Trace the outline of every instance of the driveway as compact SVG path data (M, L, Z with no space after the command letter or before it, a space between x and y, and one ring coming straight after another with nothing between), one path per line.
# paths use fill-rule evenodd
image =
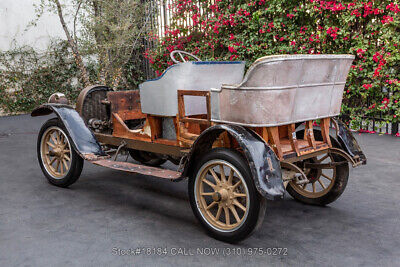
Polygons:
M188 199L186 181L175 183L151 177L124 173L86 163L79 181L68 189L57 188L48 184L39 167L36 156L36 139L40 126L49 117L33 118L22 116L0 117L0 266L50 266L69 265L102 266L106 265L195 266L233 266L249 264L254 265L345 266L353 265L382 266L398 265L400 261L400 138L365 134L355 135L368 158L368 165L351 170L348 186L341 198L327 207L315 207L298 203L288 196L282 201L268 202L267 212L262 228L249 238L238 244L232 245L215 240L206 235L192 213ZM260 255L260 249L269 252ZM279 254L277 248L283 248Z

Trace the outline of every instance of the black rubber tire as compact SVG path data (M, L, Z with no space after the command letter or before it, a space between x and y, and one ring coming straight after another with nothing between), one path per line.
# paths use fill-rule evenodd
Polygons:
M65 188L71 185L76 182L79 178L81 174L83 167L84 161L76 151L72 146L71 148L71 165L69 170L66 176L60 179L53 178L47 171L42 161L41 152L41 143L43 135L48 128L53 127L58 127L62 129L67 136L70 144L72 145L72 141L65 127L61 121L57 118L53 118L44 123L39 132L37 143L37 155L40 167L41 167L42 171L47 179L49 183L56 186Z
M248 164L241 154L235 150L223 148L216 148L201 157L196 166L193 173L189 179L188 187L190 203L195 216L200 222L209 235L216 239L230 243L234 243L244 239L250 235L261 226L262 222L263 222L266 208L266 199L259 194L255 186ZM249 212L246 219L240 228L237 229L232 232L224 232L216 230L209 225L201 215L195 200L195 189L196 177L198 172L205 163L217 159L226 161L236 167L243 177L246 183L249 193L250 205Z
M324 206L329 204L333 202L339 198L342 194L347 186L349 174L349 163L345 163L340 165L336 166L336 175L333 187L324 195L320 197L316 198L312 198L306 197L302 195L293 189L289 182L286 189L289 194L296 200L306 204ZM320 131L315 129L314 132L314 136L317 141L322 141L322 135ZM337 155L333 155L333 159L335 162L346 161L346 159L342 157ZM332 137L331 139L333 147L341 148L338 142L337 143ZM303 136L304 130L298 131L298 136Z
M166 159L161 158L156 155L155 153L137 150L131 149L129 151L131 157L135 160L143 164L150 166L156 167L161 165L165 163L166 161Z

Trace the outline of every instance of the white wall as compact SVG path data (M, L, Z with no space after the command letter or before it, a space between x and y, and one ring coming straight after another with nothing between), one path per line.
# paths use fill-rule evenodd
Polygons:
M37 27L32 27L27 31L25 31L27 26L35 17L35 9L33 4L40 2L37 0L0 0L0 50L4 51L10 49L12 46L13 39L16 39L16 46L27 45L31 46L40 51L45 49L49 43L50 39L56 37L65 39L63 30L57 16L54 14L45 14L39 21Z

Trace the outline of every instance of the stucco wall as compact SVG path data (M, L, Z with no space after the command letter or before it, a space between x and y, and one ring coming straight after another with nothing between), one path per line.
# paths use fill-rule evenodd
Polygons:
M35 17L35 8L32 4L40 2L37 0L0 0L0 50L7 50L11 48L13 40L15 39L17 45L28 45L33 47L38 50L44 50L52 37L57 37L64 38L63 31L57 16L54 14L45 14L39 21L38 25L26 31L26 27Z

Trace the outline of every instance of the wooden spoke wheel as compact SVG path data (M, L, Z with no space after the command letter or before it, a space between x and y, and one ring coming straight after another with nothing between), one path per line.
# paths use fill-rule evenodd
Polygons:
M195 187L196 195L196 201L202 214L206 220L211 226L223 231L232 231L239 227L244 220L248 213L249 195L246 184L242 176L236 168L226 161L218 160L214 160L203 166L196 181Z
M290 183L294 190L305 196L309 198L317 198L322 196L328 193L334 184L334 181L336 177L336 167L325 167L316 169L306 168L303 170L310 182L305 184L299 185L296 184L296 181L291 181ZM334 162L332 155L326 154L325 155L318 157L313 158L306 161L313 163L325 163Z
M60 179L64 177L68 172L70 168L71 164L71 146L69 142L68 138L62 129L56 126L52 126L46 130L42 137L41 148L41 155L44 166L48 172L50 174L56 179Z
M70 138L68 136L63 124L57 119L51 119L44 124L39 132L38 143L38 159L43 172L48 179L50 183L58 186L65 187L72 184L79 178L83 165L83 159L76 153L71 144Z
M303 171L306 175L310 183L303 184L299 184L294 180L290 182L287 187L287 190L291 196L300 201L308 204L325 205L330 203L337 199L343 192L347 184L349 169L348 164L345 159L339 156L326 153L320 156L305 160L304 162L299 163L299 166L304 165ZM307 167L307 163L312 163L308 165L315 166L316 167ZM339 162L343 163L336 165Z
M189 194L192 208L196 216L211 235L218 239L230 242L234 242L242 239L252 233L256 226L261 224L265 211L265 199L260 196L254 185L247 163L239 153L233 150L217 148L206 154L200 161L195 172L189 181Z

